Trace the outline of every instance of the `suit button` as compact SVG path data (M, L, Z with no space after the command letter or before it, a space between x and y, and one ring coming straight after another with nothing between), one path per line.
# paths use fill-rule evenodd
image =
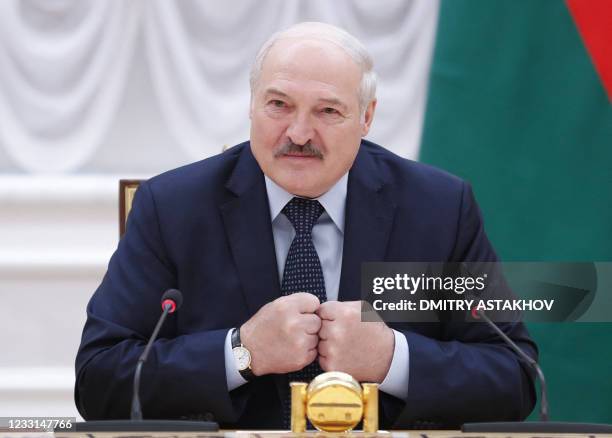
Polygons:
M205 421L214 421L214 415L210 412L206 412L203 417Z

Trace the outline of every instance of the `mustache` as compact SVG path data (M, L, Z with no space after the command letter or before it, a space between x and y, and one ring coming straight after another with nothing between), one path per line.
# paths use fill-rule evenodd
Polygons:
M321 151L309 141L303 145L298 145L292 142L293 141L289 141L284 144L280 146L274 154L275 157L293 153L297 153L302 155L307 156L323 159L323 155Z

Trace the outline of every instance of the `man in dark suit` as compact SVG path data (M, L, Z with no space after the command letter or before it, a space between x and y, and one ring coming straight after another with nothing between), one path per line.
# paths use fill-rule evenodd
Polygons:
M125 234L111 260L105 278L88 305L88 317L77 359L76 403L84 419L128 418L134 366L159 316L160 297L167 288L179 288L185 297L181 311L169 316L142 374L141 398L145 418L213 418L227 428L287 428L288 380L307 380L322 371L346 371L360 381L380 382L380 423L382 428L419 428L456 427L466 421L525 419L535 404L533 378L517 356L484 324L459 322L386 324L382 322L360 322L360 266L365 261L496 261L496 256L484 232L481 216L468 184L439 170L401 158L364 139L375 113L375 78L370 57L358 41L337 27L305 22L273 36L260 50L251 73L251 140L214 157L162 174L141 185L136 196ZM521 323L506 323L499 326L534 358L538 351Z

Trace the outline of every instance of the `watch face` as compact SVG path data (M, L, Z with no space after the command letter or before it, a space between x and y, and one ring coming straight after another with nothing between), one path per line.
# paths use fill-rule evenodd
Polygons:
M250 366L251 358L250 352L245 348L240 346L233 348L233 352L237 365L239 371L242 371L246 369Z

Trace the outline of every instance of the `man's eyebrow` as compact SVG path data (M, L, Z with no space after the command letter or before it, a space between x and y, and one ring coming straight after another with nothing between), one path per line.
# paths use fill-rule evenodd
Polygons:
M270 88L266 89L264 94L267 95L276 95L282 97L288 98L289 96L285 93L275 88Z
M325 103L329 105L338 106L346 109L347 105L343 103L340 99L336 98L321 98L317 100L322 103ZM264 95L275 95L280 97L289 98L287 94L283 92L278 89L272 87L265 90Z

